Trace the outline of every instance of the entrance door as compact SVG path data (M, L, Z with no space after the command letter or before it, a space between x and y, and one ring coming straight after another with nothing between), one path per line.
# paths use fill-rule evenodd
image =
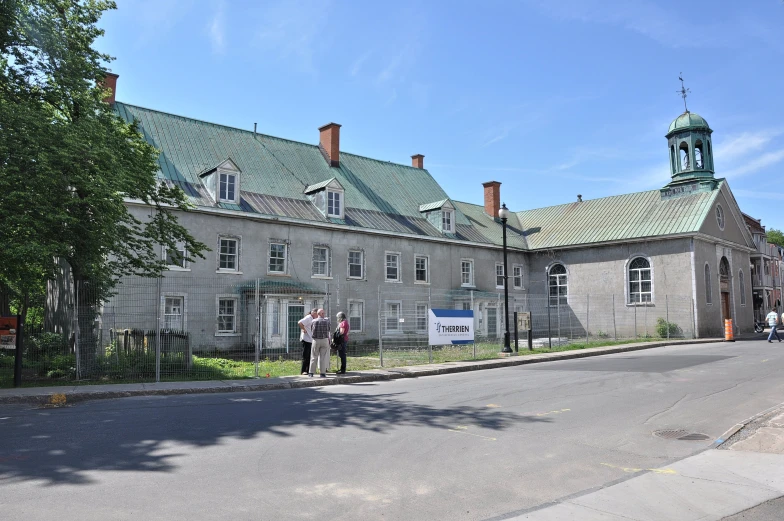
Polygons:
M487 337L493 338L498 336L497 319L497 308L486 307L487 323Z
M299 338L300 330L298 323L304 316L304 305L296 304L289 304L287 311L287 351L290 349L296 349L301 346Z
M722 292L721 295L722 322L722 326L725 320L731 318L730 309L730 301L728 292Z

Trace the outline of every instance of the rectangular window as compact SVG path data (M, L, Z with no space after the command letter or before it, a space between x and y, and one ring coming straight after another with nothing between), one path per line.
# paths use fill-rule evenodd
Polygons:
M453 215L452 211L444 210L442 212L442 232L453 232Z
M426 332L428 329L428 307L427 303L416 303L416 328L418 332Z
M220 298L218 301L218 333L236 333L236 300L232 298Z
M522 276L523 271L522 266L513 266L513 286L519 289L523 287L523 274Z
M219 270L234 271L238 270L238 239L220 238L219 243L220 243L219 256Z
M312 269L312 275L318 277L327 277L330 275L329 264L329 248L322 246L313 246Z
M224 202L236 202L236 180L237 176L233 174L221 172L219 176L219 201Z
M165 297L164 322L164 328L172 330L183 330L183 297Z
M423 256L417 255L415 258L415 281L421 283L429 283L429 260L427 256Z
M185 259L186 255L185 244L179 241L176 245L176 249L172 249L166 248L166 262L169 267L180 268L187 268Z
M462 305L462 310L471 310L471 303L469 302L463 302Z
M271 317L272 325L271 323L272 335L280 336L280 302L275 299L272 303Z
M363 324L364 302L357 300L349 300L348 303L349 314L348 312L349 327L351 332L361 332Z
M496 272L496 284L497 288L504 288L504 265L501 263L497 263L495 268Z
M463 286L474 286L474 273L473 266L474 268L473 260L461 260L461 282Z
M399 267L400 259L400 254L394 253L388 253L385 255L386 261L386 280L391 281L400 282L400 271Z
M384 323L386 332L397 332L401 331L401 325L400 321L401 315L402 302L398 301L386 301L385 306L384 315L385 319Z
M342 194L338 192L328 191L328 216L342 218L341 199Z
M268 271L270 273L286 273L286 262L287 244L283 243L270 243Z
M363 251L348 251L348 277L350 278L363 279Z

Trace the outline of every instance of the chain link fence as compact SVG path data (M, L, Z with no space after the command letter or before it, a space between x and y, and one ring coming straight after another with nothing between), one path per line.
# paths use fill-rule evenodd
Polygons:
M337 311L347 314L351 330L347 350L349 371L356 370L498 357L507 327L503 289L493 292L464 288L443 290L424 285L404 286L397 284L371 285L361 280L317 280L305 284L291 279L243 279L241 275L220 274L213 278L195 278L186 273L176 273L160 279L127 278L120 281L114 296L101 301L84 285L49 292L44 329L24 333L23 383L29 385L236 379L299 374L302 355L298 321L313 308L324 308L335 328ZM623 295L573 295L551 298L512 291L509 295L509 329L513 348L515 335L514 312L531 314L531 340L535 349L556 349L570 343L590 343L652 338L694 338L694 309L691 297L667 296L652 303L628 305ZM473 310L475 343L434 347L427 341L430 309ZM13 378L13 351L0 352L0 386L10 386ZM516 331L520 349L527 349L528 331ZM331 368L337 368L337 357L331 357Z

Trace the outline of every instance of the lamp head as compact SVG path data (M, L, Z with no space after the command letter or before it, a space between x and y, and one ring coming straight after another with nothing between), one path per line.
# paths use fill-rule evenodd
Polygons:
M498 217L502 220L504 221L508 219L510 213L505 204L504 202L501 207L498 213Z

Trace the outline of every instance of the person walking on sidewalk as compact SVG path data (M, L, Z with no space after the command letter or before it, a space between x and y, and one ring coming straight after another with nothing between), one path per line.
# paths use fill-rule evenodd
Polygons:
M326 373L328 369L329 361L330 342L331 326L329 318L325 317L325 313L323 309L317 309L317 317L312 324L312 335L313 341L311 349L311 356L308 376L312 377L318 367L321 378L326 378Z
M318 309L314 308L302 319L298 321L298 325L301 330L300 337L303 350L302 354L301 373L303 375L308 374L311 355L312 337L312 322L317 316Z
M340 368L335 374L346 374L346 352L350 329L348 321L344 312L339 312L337 315L338 324L335 336L333 338L333 343L337 350L340 361Z
M779 322L779 318L778 314L774 308L766 317L766 319L771 328L771 331L768 338L768 343L772 342L772 338L775 336L778 341L781 342L781 339L778 334L777 330L777 326Z

